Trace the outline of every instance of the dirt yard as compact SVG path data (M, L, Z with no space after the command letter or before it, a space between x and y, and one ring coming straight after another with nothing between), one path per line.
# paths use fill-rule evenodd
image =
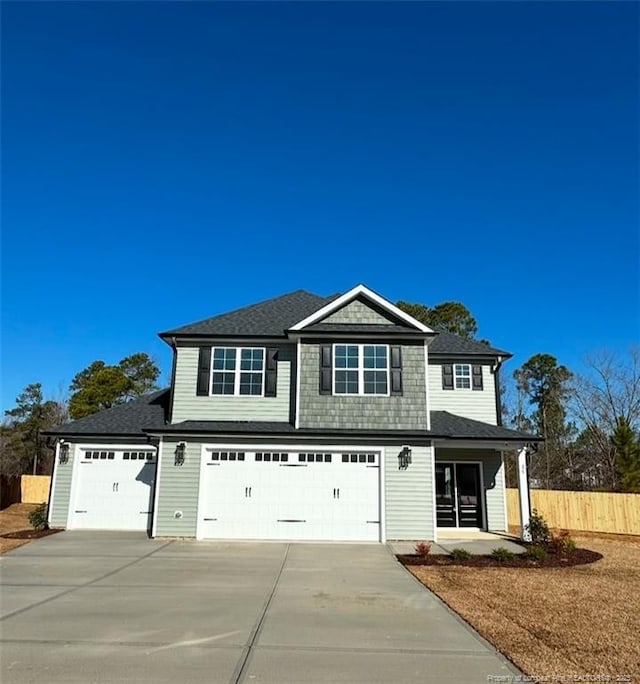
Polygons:
M604 558L592 564L567 568L537 569L444 567L432 566L407 568L525 673L542 681L563 678L579 681L577 677L600 677L598 681L640 681L640 539L614 540L575 536L578 545L603 554Z
M33 529L28 518L30 512L36 508L38 504L23 504L20 503L12 505L5 509L0 511L0 535L12 532ZM29 539L7 539L0 537L0 555L29 542Z

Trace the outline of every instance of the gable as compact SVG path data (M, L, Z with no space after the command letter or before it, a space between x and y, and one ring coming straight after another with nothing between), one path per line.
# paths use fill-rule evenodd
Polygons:
M320 323L339 324L394 325L401 322L360 298L350 302L341 308L321 320Z
M345 325L370 325L385 326L389 325L398 326L404 329L412 329L421 333L434 334L433 330L415 319L390 302L368 288L362 284L353 288L349 291L333 299L313 313L295 324L290 328L290 332L297 332L316 324L320 321L324 323L335 314L345 309L340 315L349 319L361 316L372 322L363 324L360 320L350 321ZM333 326L346 324L333 320L327 324ZM349 306L355 303L353 307Z

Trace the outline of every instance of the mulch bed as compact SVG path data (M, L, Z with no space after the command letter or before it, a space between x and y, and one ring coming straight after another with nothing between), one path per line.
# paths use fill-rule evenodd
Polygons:
M397 555L399 562L406 566L445 566L535 568L568 567L592 563L603 558L602 554L583 548L578 548L571 553L564 555L549 554L543 559L534 559L527 557L523 554L515 555L513 559L501 560L489 555L474 555L467 559L457 559L449 555L438 554L419 556L415 554Z
M34 530L23 530L7 533L0 535L2 538L11 539L37 539L61 532L63 530L55 529Z

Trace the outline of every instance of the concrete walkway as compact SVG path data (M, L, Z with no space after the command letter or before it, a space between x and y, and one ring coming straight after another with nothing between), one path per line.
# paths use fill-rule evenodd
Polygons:
M494 650L403 569L383 545L247 543L214 543L147 539L138 534L66 532L31 543L0 558L1 579L1 681L5 684L72 682L224 683L253 682L280 684L287 682L430 682L485 683L489 675L510 675L515 673Z

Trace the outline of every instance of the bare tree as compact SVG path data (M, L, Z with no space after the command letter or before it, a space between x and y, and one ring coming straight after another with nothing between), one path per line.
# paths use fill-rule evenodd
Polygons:
M571 410L577 422L583 427L582 438L582 468L592 470L599 468L606 473L606 485L615 490L620 486L616 461L616 450L611 440L621 418L637 433L640 427L640 347L632 347L626 355L622 356L606 350L598 352L584 360L588 372L573 378Z

